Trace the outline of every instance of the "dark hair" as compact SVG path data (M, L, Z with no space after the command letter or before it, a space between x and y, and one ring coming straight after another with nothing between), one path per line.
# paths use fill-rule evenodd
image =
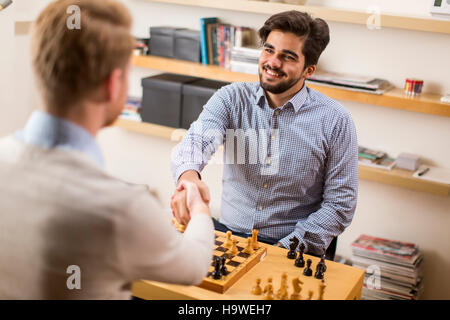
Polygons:
M279 30L283 32L290 32L304 39L304 44L302 50L302 52L305 57L305 68L308 66L317 64L320 55L328 44L330 39L329 34L329 29L328 25L324 20L319 18L313 19L308 13L291 10L272 15L259 30L259 35L263 44L265 43L270 32L274 30Z

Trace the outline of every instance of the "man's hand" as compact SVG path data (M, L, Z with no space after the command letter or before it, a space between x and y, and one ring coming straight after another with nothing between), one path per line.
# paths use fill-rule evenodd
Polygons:
M207 185L202 181L201 181L197 172L193 170L188 170L180 176L178 185L171 199L170 205L174 216L180 224L187 225L191 217L190 213L192 213L194 209L200 209L204 212L204 207L198 206L201 201L208 209L208 214L209 212L208 206L210 199L210 194ZM195 190L191 187L188 188L184 182L188 182L188 186L193 183L196 187ZM193 192L189 195L187 194L189 189ZM198 192L198 199L197 200L197 194ZM193 196L190 199L189 196Z

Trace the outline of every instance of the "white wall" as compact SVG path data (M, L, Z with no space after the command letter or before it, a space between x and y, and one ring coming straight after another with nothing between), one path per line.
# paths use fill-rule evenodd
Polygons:
M387 185L361 180L360 184L358 205L352 225L340 236L337 253L347 257L351 256L350 243L360 234L364 233L418 243L425 253L425 299L450 299L450 232L450 197L441 197ZM369 30L364 26L339 23L330 23L332 41L320 59L320 66L327 70L371 75L388 79L401 88L406 77L422 78L425 82L424 90L439 93L450 92L450 35L391 29ZM401 152L413 152L421 154L430 164L450 168L450 118L342 101L343 105L350 111L356 124L360 144L385 150L395 157ZM13 22L17 10L34 12L34 8L48 1L16 0L13 6L0 13L0 36L2 43L0 54L0 104L3 116L0 120L0 134L5 134L22 126L31 110L37 106L37 98L28 63L28 36L14 36ZM126 180L148 184L157 190L166 209L173 189L169 162L171 151L175 144L166 140L123 131L118 128L111 128L103 131L98 137L105 156L108 171ZM218 16L225 22L258 29L269 16L154 3L143 0L123 0L131 8L135 21L134 32L136 36L146 36L150 25L172 25L199 29L199 17ZM346 7L352 5L362 10L372 4L378 4L383 11L427 15L428 1L396 1L394 5L387 1L378 1L309 0L308 4L323 3ZM207 166L202 175L211 189L214 214L219 214L222 168L218 165ZM133 95L140 94L140 78L151 75L153 71L135 68L131 80L131 91Z

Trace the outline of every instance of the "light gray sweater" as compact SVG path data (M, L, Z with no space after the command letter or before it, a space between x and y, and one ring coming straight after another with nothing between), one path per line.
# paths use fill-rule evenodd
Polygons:
M183 235L177 232L170 222L171 217L162 211L157 202L146 186L128 184L106 174L87 156L82 152L42 148L21 142L12 137L0 138L0 299L130 299L131 282L143 279L190 285L200 283L207 272L211 261L214 239L213 225L210 217L203 214L193 216ZM79 283L81 289L68 289L77 284L75 268L79 268Z

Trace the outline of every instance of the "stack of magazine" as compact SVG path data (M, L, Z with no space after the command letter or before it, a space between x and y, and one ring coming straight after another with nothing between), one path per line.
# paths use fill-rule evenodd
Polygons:
M366 76L351 75L347 74L327 72L321 71L317 71L307 80L311 83L326 86L340 88L353 91L364 92L380 95L394 87L390 84L387 80Z
M231 61L230 65L231 71L252 74L258 75L258 67L259 59L262 49L257 47L234 47L231 52Z
M140 114L141 102L141 98L135 97L130 97L132 96L128 97L128 98L125 106L121 113L120 118L124 119L129 120L140 122L142 121Z
M416 244L396 241L364 235L360 235L352 244L352 251L353 255L352 260L353 266L366 270L362 294L362 299L369 300L415 300L419 299L423 291L423 283L422 279L423 273L423 255Z
M373 150L362 146L358 146L358 162L359 164L373 167L387 170L391 170L395 165L395 159L390 157L383 151Z

